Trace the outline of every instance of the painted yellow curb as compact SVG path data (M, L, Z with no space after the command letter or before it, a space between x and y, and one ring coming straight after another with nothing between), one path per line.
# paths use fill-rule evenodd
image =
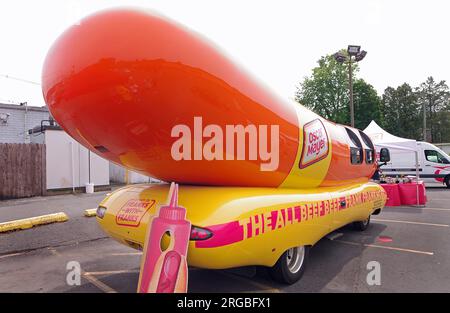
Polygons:
M87 217L92 217L96 216L96 213L97 209L95 208L93 209L87 209L84 211L84 215Z
M41 225L58 222L64 222L68 220L68 216L62 212L50 214L34 217L17 220L6 222L0 223L0 233L5 232L17 230L21 230L30 228L34 226Z

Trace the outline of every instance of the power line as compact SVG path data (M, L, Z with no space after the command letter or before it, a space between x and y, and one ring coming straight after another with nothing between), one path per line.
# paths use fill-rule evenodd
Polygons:
M11 79L19 81L26 83L27 83L40 86L41 85L40 83L25 79L14 77L9 75L1 74L0 75L1 76L5 78L10 79Z

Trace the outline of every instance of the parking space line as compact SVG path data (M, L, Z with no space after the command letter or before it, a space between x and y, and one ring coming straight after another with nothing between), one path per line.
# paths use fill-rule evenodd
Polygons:
M103 271L89 272L85 272L86 275L96 276L107 275L121 274L128 273L139 273L139 271L137 270L117 270L113 271Z
M81 269L82 276L91 283L101 290L106 293L117 293L117 291L112 288L99 280L93 276L95 275L91 274L97 272L86 272L82 270ZM54 256L61 257L61 255L55 248L51 247L47 248Z
M431 199L427 200L429 201L449 201L450 199L450 198L433 198Z
M107 255L114 256L127 256L138 255L142 255L142 252L127 252L123 253L112 253Z
M282 292L281 290L277 288L273 288L273 287L262 283L256 282L252 280L245 278L242 277L235 274L226 273L226 272L218 270L217 272L232 279L233 279L246 283L250 284L257 288L262 290L256 292L280 293Z
M450 209L440 208L431 208L426 207L422 208L413 208L416 209L420 209L426 211L434 211L432 210L441 211L450 211ZM387 207L387 209L391 209L401 211L405 211L409 209L409 207Z
M338 238L343 236L345 234L341 233L339 233L333 232L329 234L325 237L330 240L334 240Z
M83 272L83 277L91 283L101 290L106 293L117 293L117 291L109 286L105 284L93 276L88 273Z
M61 255L55 248L51 247L48 248L48 249L51 253L52 255L60 257Z
M357 246L363 246L367 247L384 249L397 251L402 252L406 252L410 253L421 254L430 255L430 256L434 255L434 252L423 251L411 249L399 248L400 247L383 246L372 244L366 244L341 240L332 240L332 241L340 243L352 245Z
M409 224L422 225L429 226L446 227L450 227L450 225L444 224L438 224L421 222L407 221L399 220L381 219L372 219L372 221L383 222L400 223Z
M450 209L438 208L424 208L421 210L429 210L444 211L450 211Z
M10 257L22 255L28 252L20 252L18 253L14 253L5 255L1 255L0 258L1 259Z

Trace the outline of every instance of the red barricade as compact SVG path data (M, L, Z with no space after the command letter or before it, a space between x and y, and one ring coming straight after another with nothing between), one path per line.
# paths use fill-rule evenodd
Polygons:
M419 183L416 182L401 184L398 185L399 192L402 205L414 205L418 204L421 205L425 205L427 200L426 197L425 185L424 185L423 181L419 181ZM419 202L420 203L417 203L417 188L418 186Z
M388 200L387 199L386 206L400 206L401 204L400 194L399 191L398 184L380 184L384 189L386 191Z
M418 182L419 183L415 182L398 184L380 184L385 190L387 194L388 199L386 205L387 206L413 205L419 204L420 205L425 205L427 200L425 186L422 180ZM419 203L417 203L417 186L419 193Z

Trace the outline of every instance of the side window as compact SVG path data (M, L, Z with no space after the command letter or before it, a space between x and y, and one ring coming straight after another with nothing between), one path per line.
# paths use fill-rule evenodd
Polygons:
M352 147L351 148L351 163L354 164L361 164L363 156L362 157L361 149L356 148Z
M351 130L347 128L345 128L350 139L350 158L351 164L361 164L363 160L363 148L361 142L355 133Z
M427 161L434 162L434 163L438 163L437 155L437 151L431 150L424 150L425 156Z
M447 160L445 156L442 155L442 154L435 150L424 150L425 156L427 161L437 163L445 164L449 164L450 163L449 160Z
M360 131L359 132L361 137L366 146L365 151L365 159L367 164L373 164L375 159L375 148L371 140L370 139L364 132Z

